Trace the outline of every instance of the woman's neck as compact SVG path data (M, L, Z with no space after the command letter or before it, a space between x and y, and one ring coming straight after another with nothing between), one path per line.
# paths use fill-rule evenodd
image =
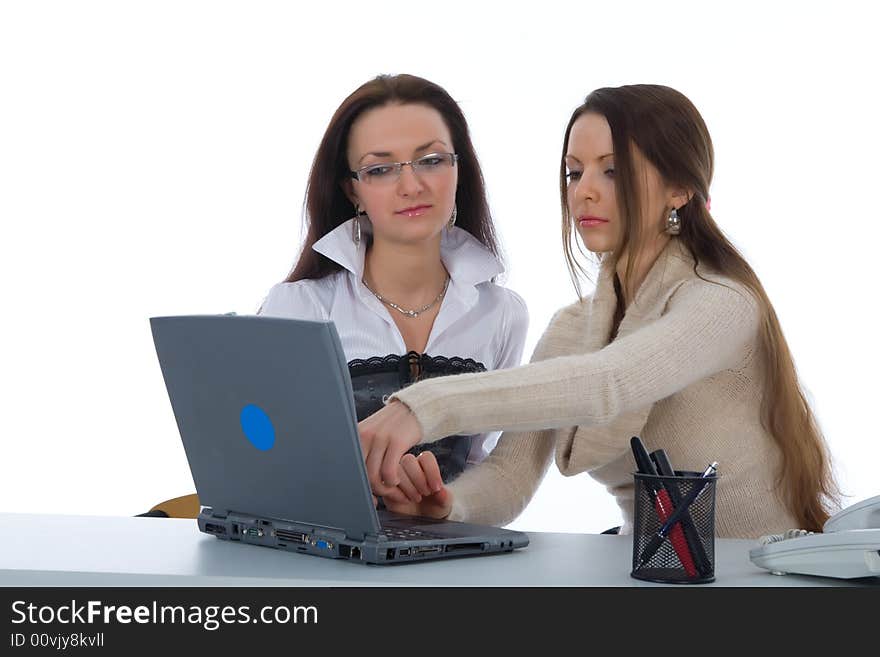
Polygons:
M615 271L620 283L620 287L626 307L630 304L659 256L670 240L669 235L661 234L657 239L653 240L638 251L633 263L631 278L627 280L627 270L630 260L630 255L629 251L624 251L617 260L615 266Z
M369 287L389 299L401 305L417 306L430 302L442 289L448 275L440 256L440 235L434 241L417 244L406 244L394 243L375 238L366 255L364 273L364 278Z

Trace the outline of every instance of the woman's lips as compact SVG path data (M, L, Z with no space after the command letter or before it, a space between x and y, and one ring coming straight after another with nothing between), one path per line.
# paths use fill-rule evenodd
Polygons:
M414 206L395 212L397 214L409 217L415 217L420 216L426 213L432 206L430 205L417 205L419 206Z
M607 224L609 220L600 217L592 216L582 216L578 218L578 225L582 227L594 227L602 225Z

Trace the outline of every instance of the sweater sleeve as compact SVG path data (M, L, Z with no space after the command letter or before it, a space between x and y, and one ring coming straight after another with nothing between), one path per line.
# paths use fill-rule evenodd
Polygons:
M486 459L479 464L466 469L460 476L447 486L453 494L453 505L448 519L459 521L500 526L507 524L515 519L528 504L539 486L549 467L555 443L553 430L523 433L505 432L501 437L496 447Z
M750 293L733 284L721 284L697 279L681 286L670 299L665 315L593 353L562 356L512 369L425 381L409 387L392 396L406 404L416 416L428 441L447 435L495 430L530 431L582 425L605 425L623 413L645 407L719 371L734 366L756 334L760 315L757 303Z

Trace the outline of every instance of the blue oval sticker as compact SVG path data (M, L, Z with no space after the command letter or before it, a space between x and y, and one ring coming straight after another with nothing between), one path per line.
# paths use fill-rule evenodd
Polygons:
M259 450L264 451L271 449L274 445L275 439L275 432L274 427L267 413L257 405L250 404L243 407L240 414L240 421L241 427L245 435L252 444Z

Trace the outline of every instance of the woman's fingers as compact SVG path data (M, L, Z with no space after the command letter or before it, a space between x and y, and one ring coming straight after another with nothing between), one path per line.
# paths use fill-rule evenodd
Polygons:
M403 403L392 402L358 424L358 429L368 477L372 488L375 493L383 496L392 488L400 483L400 462L405 453L413 446L420 442L422 435L421 428L415 417Z
M422 498L421 489L413 481L405 469L401 468L401 472L399 474L399 483L397 488L404 493L407 499L415 503L421 502Z
M415 505L403 492L399 487L395 487L382 497L383 502L388 509L394 511L393 505Z
M369 482L374 493L378 495L383 496L387 494L397 486L388 486L382 481L381 477L378 473L381 464L382 454L374 450L366 455L366 459L365 463L368 475Z
M418 455L419 468L425 478L427 487L430 492L425 495L440 491L444 486L439 466L435 455L430 451L427 450Z
M403 403L393 402L384 408L383 411L388 411L387 423L382 426L385 433L386 446L381 468L381 474L386 483L391 483L396 475L401 458L412 447L420 443L422 438L422 433L420 425L415 417Z
M401 460L400 465L404 473L422 496L429 496L433 491L430 487L419 460L413 454L407 453Z
M381 409L380 411L366 418L358 424L358 431L368 479L375 493L382 495L388 492L389 488L384 486L380 471L385 449L381 429L383 424L381 414L386 409Z

